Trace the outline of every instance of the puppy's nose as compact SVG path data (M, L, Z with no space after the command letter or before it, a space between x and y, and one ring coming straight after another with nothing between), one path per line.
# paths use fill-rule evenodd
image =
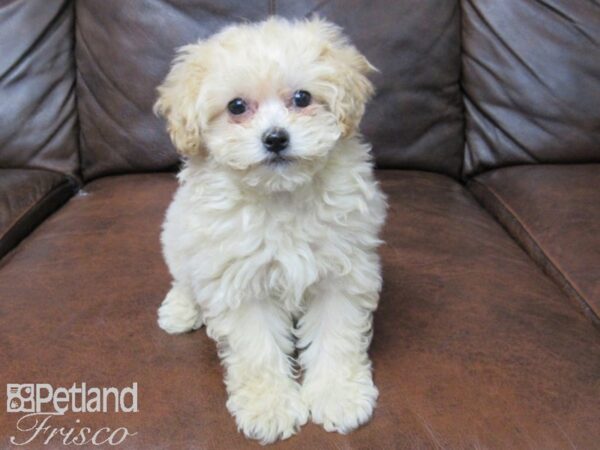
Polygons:
M275 127L269 129L263 134L262 139L264 145L266 149L270 152L279 153L287 147L289 143L289 135L287 131L282 128Z

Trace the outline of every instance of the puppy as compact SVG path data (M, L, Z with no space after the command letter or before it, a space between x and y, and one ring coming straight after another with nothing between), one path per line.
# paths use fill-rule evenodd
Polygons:
M162 234L164 255L174 281L158 312L158 325L168 333L184 333L205 324L208 335L216 341L226 374L227 406L244 435L265 443L290 437L310 418L328 431L347 433L370 419L378 396L367 352L372 332L372 315L377 305L382 281L377 248L381 242L378 235L386 214L386 201L374 178L369 146L363 142L357 128L374 88L365 76L375 68L349 42L338 27L321 19L293 22L274 17L264 22L230 26L210 38L181 48L162 86L154 110L165 118L174 145L185 158L185 166L179 175L180 186L167 212Z

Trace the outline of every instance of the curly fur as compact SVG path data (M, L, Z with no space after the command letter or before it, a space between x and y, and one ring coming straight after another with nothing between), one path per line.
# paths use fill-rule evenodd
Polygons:
M265 443L291 436L310 418L327 429L345 433L370 420L377 396L367 352L371 335L372 314L377 305L381 283L378 234L385 218L386 201L374 178L368 145L362 142L357 128L373 88L366 76L374 67L348 42L339 28L320 19L300 22L271 19L262 23L230 26L207 40L181 48L160 91L155 110L164 116L175 147L188 158L179 178L180 186L166 216L162 236L164 255L175 282L159 310L159 326L171 333L187 332L205 323L208 333L217 343L226 372L225 382L229 396L227 405L242 432ZM273 126L285 128L290 133L289 162L273 165L260 140L265 130ZM228 101L240 96L253 105L252 111L242 118L231 117L226 108ZM314 101L308 108L293 108L288 99L297 88L311 92ZM301 384L291 356L297 348L303 379Z

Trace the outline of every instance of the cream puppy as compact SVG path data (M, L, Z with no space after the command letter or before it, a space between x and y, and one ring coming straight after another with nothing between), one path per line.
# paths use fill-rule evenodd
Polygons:
M173 144L185 158L185 167L179 175L180 186L166 215L162 236L164 255L174 281L159 310L158 325L169 333L184 333L205 324L209 336L215 340L226 372L227 406L244 435L267 443L293 435L310 418L328 431L348 432L369 420L378 397L367 352L372 332L372 314L376 307L382 282L377 247L381 242L378 235L386 214L386 201L374 178L369 145L363 143L357 129L373 87L365 76L374 69L335 25L318 19L294 22L273 18L261 23L229 26L209 39L181 48L164 83L160 86L155 111L165 117Z

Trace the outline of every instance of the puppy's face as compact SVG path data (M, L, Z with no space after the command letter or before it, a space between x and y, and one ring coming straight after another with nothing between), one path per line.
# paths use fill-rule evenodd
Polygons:
M338 27L320 20L291 23L281 19L272 19L262 23L232 26L205 41L182 47L166 80L160 87L156 110L166 117L169 132L178 151L187 156L204 155L233 170L248 184L274 190L290 190L309 181L324 163L338 141L355 133L364 111L364 106L372 92L372 86L365 76L373 67L345 38Z

